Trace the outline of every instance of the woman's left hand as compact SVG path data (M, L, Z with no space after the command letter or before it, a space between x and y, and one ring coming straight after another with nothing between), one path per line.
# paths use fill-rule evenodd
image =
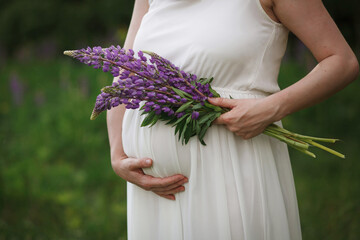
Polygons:
M270 102L268 98L254 99L237 99L215 98L209 98L209 102L214 105L231 109L230 111L223 114L212 123L219 124L224 124L228 129L244 139L248 139L256 136L263 132L268 125L278 120L279 106L275 104Z

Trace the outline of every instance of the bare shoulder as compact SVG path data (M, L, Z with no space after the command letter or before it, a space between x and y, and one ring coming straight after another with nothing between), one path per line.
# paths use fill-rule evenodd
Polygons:
M341 56L345 59L349 59L356 65L357 63L355 55L341 33L336 24L326 9L321 0L263 0L266 1L271 1L272 10L281 23L299 38L310 50L318 62L319 62L328 57L334 55Z

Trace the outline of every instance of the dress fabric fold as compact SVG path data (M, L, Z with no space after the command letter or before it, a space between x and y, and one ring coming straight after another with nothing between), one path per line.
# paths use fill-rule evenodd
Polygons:
M175 201L162 198L150 191L146 191L128 182L127 190L128 240L154 239L194 240L211 239L274 240L301 240L300 223L295 189L290 160L286 144L262 134L248 140L244 140L221 125L214 125L210 127L204 139L207 145L203 147L196 137L191 138L187 145L182 145L174 134L174 128L160 121L151 127L140 127L143 117L140 110L126 110L123 121L122 139L125 153L129 156L139 158L150 157L153 161L153 167L144 169L144 173L157 177L164 177L179 173L188 177L189 182L185 184L185 191L175 195ZM257 0L151 0L149 10L143 18L132 49L152 51L169 60L186 72L194 73L199 77L215 77L212 86L222 97L239 99L264 98L280 90L277 81L280 63L286 48L288 31L284 26L273 21L268 17Z

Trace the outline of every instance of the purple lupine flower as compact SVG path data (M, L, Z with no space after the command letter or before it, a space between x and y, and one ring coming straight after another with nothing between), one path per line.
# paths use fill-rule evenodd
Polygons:
M21 105L23 101L24 93L24 87L22 83L19 79L17 75L13 74L10 79L10 87L12 95L13 100L16 106L17 105Z
M209 85L213 78L202 78L198 79L196 75L182 71L168 60L152 52L139 51L136 59L134 51L130 49L127 51L119 46L112 46L105 49L100 47L86 48L74 51L65 51L65 54L73 57L86 64L95 68L100 68L105 72L110 72L114 77L118 77L119 80L111 85L103 88L97 97L94 109L91 118L93 119L100 113L122 104L128 109L136 109L140 107L141 100L146 102L143 109L145 113L152 112L146 116L145 125L153 124L158 120L167 121L176 125L175 133L179 133L179 138L186 144L193 135L197 133L200 141L205 146L203 138L206 131L213 120L230 109L221 108L207 103L206 101L208 97L219 96ZM309 145L305 139L297 139L293 133L286 131L286 139L290 139L291 142L284 141L296 148L302 149L306 153L314 157L315 155L306 150ZM284 137L284 130L275 125L270 125L264 133L271 136ZM21 84L14 79L11 84L11 89L14 96L20 92L22 97ZM210 114L208 121L189 122L189 115L193 120L197 120L200 116L200 110L202 114ZM332 153L340 157L345 158L342 154L332 151ZM338 139L323 139L326 143L330 140L334 142ZM144 52L150 56L149 60L144 56ZM310 143L316 138L308 137Z
M167 113L171 111L172 110L168 107L164 107L163 109L162 107L162 111Z
M175 114L177 118L180 118L185 115L185 112L180 112Z
M199 112L195 111L192 112L192 117L191 118L195 120L198 119L199 115L200 115Z
M155 92L147 92L147 96L150 98L155 97Z
M144 110L149 111L154 110L156 114L166 113L180 118L184 113L175 113L171 106L180 106L191 99L204 104L204 102L211 93L208 85L203 85L197 81L197 76L182 71L168 60L152 52L139 51L136 58L134 51L130 49L126 51L119 46L112 46L106 49L99 47L88 48L72 51L66 51L65 54L73 57L84 63L96 68L100 68L105 72L109 72L115 77L119 77L119 80L111 85L102 89L102 93L97 98L94 110L94 114L117 106L124 103L126 108L133 109L140 107L140 101L147 101L154 104L145 106ZM191 98L180 96L171 89L176 88L192 96ZM144 52L150 56L149 60L144 56ZM196 113L193 113L192 117L196 117Z
M174 115L175 112L171 109L168 113L168 116Z
M144 108L144 112L150 112L152 110L151 107L145 106Z

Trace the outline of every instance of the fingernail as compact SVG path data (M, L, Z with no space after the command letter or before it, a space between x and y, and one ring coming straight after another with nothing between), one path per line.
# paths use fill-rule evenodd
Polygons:
M151 160L149 159L148 159L145 161L147 165L150 165L151 164Z

